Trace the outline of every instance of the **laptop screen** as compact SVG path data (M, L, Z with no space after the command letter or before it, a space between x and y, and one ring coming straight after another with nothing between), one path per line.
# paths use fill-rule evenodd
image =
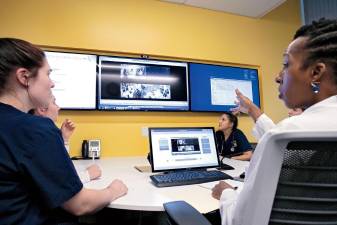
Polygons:
M152 163L152 171L154 172L190 168L206 168L219 166L219 160L216 147L214 135L214 129L211 127L203 127L197 128L149 128L149 133Z

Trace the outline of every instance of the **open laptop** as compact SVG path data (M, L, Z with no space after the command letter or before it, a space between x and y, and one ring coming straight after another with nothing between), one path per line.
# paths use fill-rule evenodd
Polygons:
M150 152L150 156L152 160L152 172L168 171L187 170L219 167L219 159L217 149L216 150L214 127L171 127L169 128L149 128ZM152 175L151 178L157 186L160 186L156 182ZM154 175L156 179L159 176ZM175 184L179 186L184 184ZM166 185L170 187L175 185ZM219 172L220 171L214 171L214 173Z
M214 128L210 127L187 127L179 128L173 127L175 128L149 128L149 134L152 163L152 171L155 172L181 169L196 168L202 168L219 167L219 159L215 143Z

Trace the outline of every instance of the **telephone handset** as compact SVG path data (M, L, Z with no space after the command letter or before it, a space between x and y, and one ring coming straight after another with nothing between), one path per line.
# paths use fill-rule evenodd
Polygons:
M89 158L89 144L88 140L83 140L82 145L82 156L84 159Z

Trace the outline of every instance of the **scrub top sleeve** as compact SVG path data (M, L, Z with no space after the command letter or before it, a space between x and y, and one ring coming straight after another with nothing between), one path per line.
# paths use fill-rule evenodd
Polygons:
M237 135L237 141L239 142L240 150L240 151L245 152L243 151L248 151L252 150L252 146L250 144L248 140L242 131L238 129L236 133Z
M80 180L64 146L63 140L60 131L50 120L35 129L26 127L27 140L25 148L24 146L25 151L21 160L21 168L23 173L28 174L33 182L33 187L48 208L55 208L60 206L79 192L84 187Z

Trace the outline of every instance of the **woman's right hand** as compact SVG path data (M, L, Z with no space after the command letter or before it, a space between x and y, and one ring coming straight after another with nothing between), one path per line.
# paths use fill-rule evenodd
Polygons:
M254 104L249 98L244 95L237 89L234 91L236 92L237 100L235 103L236 103L237 107L231 109L231 110L233 114L237 114L241 112L247 114L248 114L256 121L261 114L262 116L262 112L259 107Z
M236 107L231 109L232 113L235 114L242 112L243 113L248 114L250 108L253 103L252 102L249 98L245 96L237 89L235 91L237 99L237 101L235 101Z
M220 181L219 183L215 185L212 189L212 197L218 200L220 200L223 190L228 189L235 189L234 187L227 183L223 181Z
M118 198L127 194L128 190L127 186L120 180L118 179L116 179L112 181L108 187L107 187L110 191L112 195L112 201Z
M75 129L75 123L69 119L66 119L62 124L60 129L65 143L69 142L70 137L73 133Z

